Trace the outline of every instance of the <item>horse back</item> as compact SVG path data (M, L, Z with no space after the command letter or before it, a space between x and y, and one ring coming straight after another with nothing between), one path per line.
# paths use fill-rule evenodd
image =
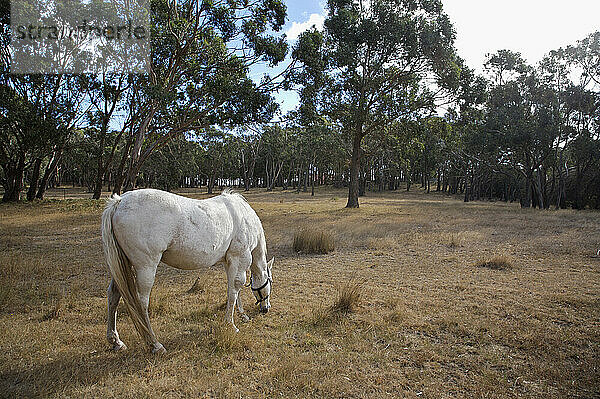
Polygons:
M204 200L196 200L157 190L143 189L124 194L114 217L114 229L120 241L126 241L132 251L145 252L151 257L157 257L170 266L183 269L197 269L209 267L224 260L227 253L248 251L253 252L256 247L264 246L264 233L258 216L241 195L226 192L221 195Z

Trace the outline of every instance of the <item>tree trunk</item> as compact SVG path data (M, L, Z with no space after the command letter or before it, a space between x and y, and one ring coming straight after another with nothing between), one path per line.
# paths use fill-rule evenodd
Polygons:
M49 182L52 177L56 172L58 167L58 163L59 163L62 157L62 148L55 151L51 159L51 160L46 168L43 176L37 191L36 198L43 199L46 190Z
M207 192L208 194L212 194L215 183L215 169L214 166L209 177L207 187Z
M292 171L294 167L294 163L293 160L290 164L288 171L287 177L284 181L283 190L288 190L292 174Z
M360 132L356 132L354 136L353 143L353 149L351 158L350 169L350 180L349 185L348 200L346 208L358 208L359 206L358 198L359 194L359 180L360 164L361 152L362 130L362 126L359 127Z
M528 171L526 176L525 193L524 198L522 198L521 203L521 207L523 208L527 208L531 207L532 193L532 182L533 178L532 176L532 172Z
M542 167L538 168L537 178L535 182L535 188L537 192L538 205L539 209L545 209L544 194L545 190L543 190L542 177L541 178L542 171Z
M309 177L310 164L307 164L306 169L304 172L303 186L302 190L303 192L307 192L308 181Z
M575 186L575 199L574 208L580 210L584 209L585 205L583 197L583 174L578 163L576 171Z
M94 186L92 199L100 199L101 194L103 185L104 176L106 169L102 166L99 165L97 171L95 179L95 183ZM103 162L100 159L99 163Z
M244 154L244 151L242 149L241 154L241 161L242 173L242 177L244 184L244 191L249 191L250 189L250 182L248 176L248 169L246 163L246 158Z
M296 171L297 179L296 193L300 193L301 187L301 183L303 166L301 165L300 164Z
M257 155L254 155L250 163L248 174L249 188L252 187L253 184L252 184L254 177L255 166L257 157ZM255 152L258 153L258 151Z
M37 157L34 163L32 173L30 180L30 186L27 193L27 201L34 201L37 190L39 178L42 159Z
M17 165L14 167L10 167L5 169L5 180L4 184L5 190L2 200L2 202L16 202L20 200L20 194L23 188L23 178L25 163L24 156L20 156Z
M566 193L565 176L563 164L563 156L562 151L559 158L558 173L558 181L557 196L556 209L566 209Z
M134 189L136 185L136 180L144 160L142 157L142 147L148 131L149 126L156 112L156 106L152 104L148 113L143 119L137 130L136 134L131 138L133 141L133 148L128 169L124 183L124 189L127 191Z
M383 191L384 187L384 178L383 163L383 159L381 160L379 178L380 179L379 183L379 187L378 191L381 192Z
M364 168L359 168L359 198L365 196L367 183L367 174Z
M121 192L125 178L125 174L124 171L126 162L129 155L129 152L133 143L133 135L131 135L128 140L123 150L123 152L119 166L117 170L114 182L114 186L112 191L114 195L115 194L119 195Z
M315 188L315 171L314 160L311 169L311 196L314 196Z

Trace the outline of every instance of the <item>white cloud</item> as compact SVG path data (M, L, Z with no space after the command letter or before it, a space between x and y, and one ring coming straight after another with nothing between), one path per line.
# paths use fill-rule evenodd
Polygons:
M314 13L309 16L308 21L300 23L296 22L292 22L292 26L288 29L286 33L288 40L296 40L301 33L309 29L314 25L318 30L322 30L325 19L324 15Z

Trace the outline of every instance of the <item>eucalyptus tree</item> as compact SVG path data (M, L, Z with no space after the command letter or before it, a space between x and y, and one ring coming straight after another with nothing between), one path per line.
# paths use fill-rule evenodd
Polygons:
M365 138L362 146L363 154L363 164L369 179L373 179L373 184L377 186L378 192L384 190L387 182L391 190L396 188L395 183L395 177L400 175L403 169L402 156L403 145L399 145L401 141L398 134L397 124L389 124L377 130ZM361 181L359 190L366 185L366 181Z
M551 190L555 196L555 205L557 209L566 207L566 178L568 174L565 159L565 151L569 146L572 136L567 126L568 116L568 110L563 100L565 90L572 85L570 65L571 61L567 51L563 49L559 49L550 52L543 58L538 67L541 83L547 87L551 97L548 101L552 101L552 116L554 119L555 134L554 151L554 158L552 164L552 186Z
M571 63L581 69L581 73L580 75L582 79L581 84L585 87L589 82L600 87L600 30L591 34L585 38L577 42L577 45L568 46L563 50L568 56Z
M361 144L364 138L380 127L400 118L414 116L424 109L431 110L435 107L435 98L445 89L452 89L459 73L458 60L454 52L453 43L455 34L449 19L443 11L441 0L329 0L327 4L328 12L323 34L313 29L301 35L292 56L303 64L303 71L297 75L296 82L303 82L301 100L317 113L326 115L348 135L351 143L350 178L347 207L358 207L359 184L358 180L361 160Z
M513 51L504 49L492 54L487 54L487 59L483 66L485 70L491 73L494 80L495 85L500 86L504 85L508 80L513 80L520 75L527 73L530 68L528 66L522 57L520 53Z
M181 187L186 185L186 180L190 180L191 185L195 186L195 177L199 175L199 170L201 166L202 155L202 149L198 142L189 140L184 136L179 136L152 154L142 168L140 175L146 187L152 187L168 191Z
M423 185L429 193L430 189L430 179L434 174L437 178L437 192L441 189L442 169L445 159L445 151L442 145L444 143L450 142L452 135L452 127L445 118L437 117L430 117L422 120L420 124L421 128L423 144L423 152L421 161L421 165L423 177Z
M564 55L569 67L569 73L573 81L571 85L563 90L559 95L564 108L563 128L571 137L570 146L565 146L569 154L568 160L574 173L570 174L566 196L567 200L574 208L583 209L587 204L596 208L600 207L600 168L598 168L599 158L598 152L600 137L600 30L577 42L577 44L558 50Z
M314 196L315 183L317 183L318 175L323 175L331 167L330 165L338 158L343 145L334 127L330 125L325 118L318 118L311 123L298 129L299 135L299 144L302 149L300 152L303 156L306 167L306 177L310 181L311 191L311 196Z
M199 143L203 150L199 162L199 172L206 177L208 193L212 193L218 178L223 176L224 169L231 158L237 155L237 151L233 150L231 144L233 138L229 133L221 129L212 128L208 128L196 134Z
M500 78L490 90L488 102L485 128L490 136L490 142L496 143L498 150L498 162L508 167L522 179L525 183L521 198L522 207L538 206L544 209L548 204L546 189L546 165L553 152L555 138L557 132L552 93L542 82L538 73L524 62L518 53L507 51L500 51L491 57L486 65L490 65L490 60L500 60L493 64L491 70L498 77L501 70L512 75L509 79Z
M250 66L260 63L277 64L284 59L287 49L287 43L284 37L271 34L279 31L285 22L286 8L281 0L260 0L252 2L232 0L220 0L204 1L189 0L177 1L158 0L152 2L151 19L152 24L151 39L153 49L148 76L138 80L140 100L128 169L126 173L125 188L132 188L142 165L151 153L162 146L174 137L188 131L199 131L213 125L231 125L270 120L276 106L270 94L277 86L277 77L266 78L259 84L254 83L248 75Z
M24 97L19 95L13 88L3 84L0 88L0 165L3 171L2 182L4 190L3 202L18 201L24 185L24 171L35 157L35 152L42 146L47 143L52 127L44 122L35 106ZM42 141L40 134L44 136Z
M269 192L273 189L280 176L285 164L289 162L291 156L290 151L290 144L292 137L290 130L284 127L277 125L265 126L262 135L261 143L262 165L264 169L265 186Z
M564 104L565 124L563 128L572 139L566 149L570 173L567 185L565 198L574 208L582 209L589 203L596 203L592 206L598 207L598 201L593 200L600 188L600 155L598 151L600 147L600 93L588 90L580 86L571 86L562 93L561 99Z
M237 148L239 156L241 172L240 174L243 181L245 191L249 191L253 184L257 159L258 159L261 146L262 137L261 136L260 130L252 129L248 128L247 132L238 135L239 144Z
M0 164L4 171L3 184L5 188L4 201L17 201L24 186L23 178L25 170L32 169L28 199L33 199L36 194L42 161L64 146L78 119L83 97L79 90L72 90L75 78L64 75L13 75L3 74L0 85Z
M570 145L569 152L569 158L573 165L573 177L570 184L567 188L567 201L576 209L585 209L586 205L600 210L600 173L599 169L600 161L600 139L590 131L586 130L577 136Z
M10 31L10 12L11 2L7 0L0 0L0 73L3 75L2 79L4 80L9 69L10 65L10 55L9 48L11 37L9 33Z
M74 76L59 74L42 75L38 74L10 74L9 70L14 52L10 52L10 1L0 1L0 88L2 97L0 115L3 132L0 139L1 162L5 171L2 181L5 186L4 200L18 200L24 185L24 173L28 171L29 188L26 199L43 198L47 182L57 166L66 143L81 114L83 96L77 86ZM39 179L41 168L46 165L43 179ZM34 13L41 12L33 7Z
M86 93L86 98L90 105L86 116L87 121L92 129L87 130L94 135L90 138L96 146L92 152L95 159L96 171L92 199L99 199L100 197L105 177L113 161L114 155L123 135L127 129L127 123L123 124L123 128L119 132L111 131L111 122L126 104L123 100L133 80L125 74L104 74L99 75L83 75L79 76L81 87Z

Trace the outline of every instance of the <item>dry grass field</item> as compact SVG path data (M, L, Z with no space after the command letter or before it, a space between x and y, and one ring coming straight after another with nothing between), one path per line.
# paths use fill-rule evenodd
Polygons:
M107 351L105 303L109 276L103 261L99 225L103 202L82 199L52 200L34 204L0 205L0 397L106 397L329 398L396 397L421 398L567 398L600 397L600 259L590 257L600 248L600 213L594 212L523 210L516 204L482 202L466 203L443 195L399 192L369 195L361 199L361 209L345 210L345 191L322 190L314 198L305 193L255 191L246 196L264 223L270 256L275 256L272 307L267 315L258 314L249 288L242 293L251 322L243 323L237 317L238 335L223 325L226 275L218 268L198 272L180 271L161 265L152 296L151 318L155 331L168 352L160 357L147 353L121 306L117 329L129 349L118 353ZM335 238L335 251L322 255L296 254L292 248L293 235L303 228L319 229ZM199 283L190 290L198 275Z

